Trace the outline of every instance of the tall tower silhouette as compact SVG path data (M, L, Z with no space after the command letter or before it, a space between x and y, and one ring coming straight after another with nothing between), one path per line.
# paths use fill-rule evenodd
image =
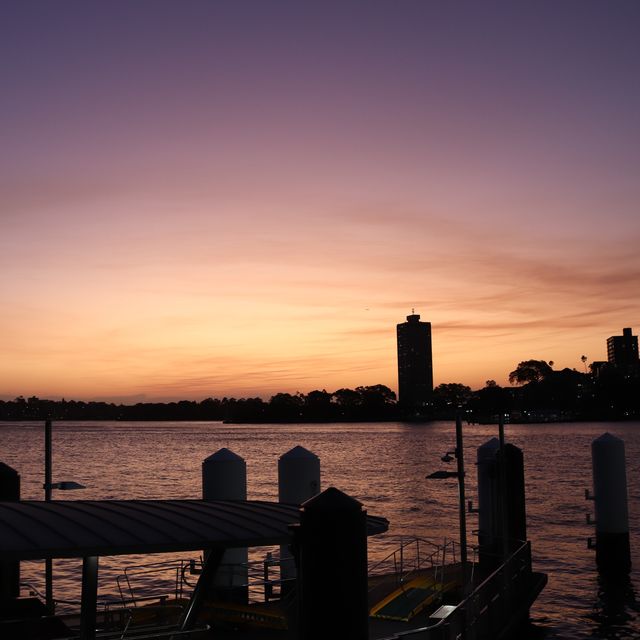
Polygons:
M407 321L397 325L398 374L399 390L399 404L403 409L418 411L425 408L431 400L433 389L432 349L431 328L430 322L420 322L420 315L413 313L407 317Z

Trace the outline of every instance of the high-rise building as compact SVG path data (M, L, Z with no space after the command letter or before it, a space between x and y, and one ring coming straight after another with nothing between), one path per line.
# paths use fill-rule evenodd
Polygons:
M397 325L398 374L399 391L398 398L400 406L406 409L417 410L425 408L431 400L433 391L432 347L431 326L430 322L420 322L420 315L413 313L407 317L407 321Z
M607 354L609 363L618 367L625 367L638 365L639 361L638 340L638 336L632 336L632 328L623 328L623 336L612 336L607 339Z

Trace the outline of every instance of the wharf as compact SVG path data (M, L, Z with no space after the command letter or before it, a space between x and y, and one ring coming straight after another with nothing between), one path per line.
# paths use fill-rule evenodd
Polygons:
M447 640L457 638L464 627L464 638L473 630L475 640L504 640L518 636L519 627L528 619L529 609L545 585L547 578L545 574L526 571L524 564L521 571L512 572L514 563L519 564L529 545L523 545L521 552L491 575L484 577L470 565L467 570L473 574L469 595L465 598L461 588L462 566L459 562L446 566L447 583L456 585L428 603L407 620L368 616L368 640L412 639L421 640ZM201 621L211 625L211 631L193 636L195 638L223 640L297 640L299 636L295 624L295 603L285 612L278 600L272 602L255 604L248 607L261 614L268 612L274 615L286 614L289 624L288 629L271 629L221 623L207 616L206 607ZM399 588L398 575L375 575L369 578L369 608L372 613ZM404 580L404 587L421 580L427 582L438 580L437 574L442 567L415 570ZM438 610L448 612L448 617L438 618ZM340 623L336 619L336 633L340 628ZM511 572L510 581L506 582L507 572Z
M472 637L476 640L504 640L517 637L520 626L528 620L529 609L548 581L546 574L528 571L521 561L528 551L527 543L510 560L490 575L484 577L476 573L469 589L469 595L465 598L461 588L462 574L462 565L458 563L447 565L447 582L454 582L457 587L444 592L441 598L435 599L407 621L369 616L368 623L369 640L390 640L394 639L413 640L452 640L457 637ZM286 630L214 628L210 637L223 640L296 640L298 636L295 627ZM398 575L380 575L369 578L369 606L370 612L398 588ZM433 580L441 569L436 567L414 571L405 584L418 579ZM441 607L449 613L448 619L434 616ZM341 625L336 620L336 633ZM515 568L518 563L521 567L520 572ZM279 605L273 602L274 611Z
M90 500L86 501L0 501L0 568L13 580L21 560L43 560L59 558L82 558L82 600L80 604L79 635L80 640L95 640L99 626L97 601L99 557L104 556L209 550L202 572L180 622L180 630L192 631L208 585L218 570L226 549L289 545L292 541L292 528L299 522L301 512L298 505L246 500ZM14 636L18 640L43 638L64 638L64 632L56 621L57 635L50 635L47 629L58 617L37 615L23 622L31 626L27 635L20 628L11 612L0 623L0 636L5 640ZM364 536L387 532L388 522L385 518L367 515L361 511ZM327 489L330 498L339 492Z
M401 578L397 573L369 576L368 604L370 613L377 611L399 591L411 592L411 585L438 582L455 586L440 592L438 597L418 607L408 620L368 616L368 639L375 640L398 638L428 640L445 640L457 638L462 626L466 631L472 628L475 640L490 640L517 636L518 626L527 619L529 609L546 583L546 575L529 571L526 563L530 546L526 543L490 576L482 576L475 565L468 565L467 571L471 578L470 594L465 599L462 589L462 565L458 563L447 564L442 575L443 566L413 570ZM244 611L253 612L256 618L267 613L275 618L280 616L287 621L287 629L276 629L244 623L225 621L210 613L223 602L203 607L196 626L200 629L211 628L207 631L194 629L187 636L192 639L243 640L296 640L299 636L296 626L296 597L245 606ZM126 634L99 631L95 637L107 640L118 638L180 638L178 633L163 630L173 629L190 601L162 600L162 604L154 604L127 610L111 610L109 621L105 615L97 615L97 627L104 629L112 626L118 614L132 614L132 625L115 624L119 628L129 626ZM35 639L79 637L70 630L81 628L82 616L76 615L40 619L47 622L42 626L30 628L28 637ZM23 640L26 627L15 627L14 632L8 626L3 628L3 639ZM433 616L440 608L447 609L448 617L439 620ZM396 618L403 616L395 609ZM341 627L336 619L336 629Z
M257 501L118 501L0 502L0 562L63 557L83 558L82 599L79 616L66 618L66 627L49 634L48 627L63 617L37 616L26 621L30 630L27 636L12 617L0 623L0 636L5 640L41 640L75 638L86 640L122 638L198 638L294 640L302 635L303 624L315 623L317 615L298 618L297 588L277 601L240 606L211 601L210 587L227 548L314 543L300 558L301 566L298 582L308 586L310 569L314 570L313 597L307 597L306 606L321 612L337 634L343 627L342 611L352 609L360 599L360 635L345 630L345 636L371 638L411 638L413 629L421 640L454 640L464 636L482 640L505 638L528 616L529 608L546 583L546 575L532 572L530 543L522 542L489 574L479 572L479 564L455 562L455 553L445 565L444 554L432 553L431 567L418 566L393 573L366 571L366 536L387 532L388 520L366 515L359 503L334 489L328 489L300 510L297 506ZM195 550L209 549L190 599L120 610L129 616L124 631L109 632L107 614L99 614L96 608L98 556ZM359 557L365 562L349 575L344 576L344 564L354 552L354 542L345 543L343 521L355 512L361 525ZM317 561L316 552L324 553L328 544L341 561ZM265 611L276 617L280 610L281 628L268 628ZM336 511L314 512L309 508L316 505L337 507ZM309 528L311 515L321 524L321 535ZM447 605L446 616L435 620L434 615L440 606ZM133 617L143 618L150 614L138 627ZM296 524L303 514L307 523Z

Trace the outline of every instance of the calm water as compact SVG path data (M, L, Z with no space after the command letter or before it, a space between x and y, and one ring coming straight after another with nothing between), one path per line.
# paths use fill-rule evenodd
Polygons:
M59 499L199 498L201 460L222 447L228 447L247 461L249 499L277 500L277 459L295 445L303 445L321 458L323 489L334 485L362 502L370 513L390 519L390 531L379 539L370 541L370 559L381 558L393 547L399 535L416 535L437 541L457 536L457 487L455 481L426 481L425 475L443 467L439 457L455 445L454 424L445 421L428 424L230 425L215 423L54 423L53 481L74 480L88 486L81 492L58 492ZM529 537L532 542L535 569L549 573L549 583L532 610L532 618L541 638L640 638L640 607L633 592L640 587L640 423L590 424L506 425L506 439L524 450L525 459ZM599 586L593 551L587 549L587 537L595 533L585 522L585 512L594 505L584 499L584 488L591 488L590 441L607 431L625 440L629 491L633 564L631 584L605 593ZM27 499L43 498L43 424L0 423L0 459L18 470L22 479L22 496ZM475 449L498 432L496 426L465 426L465 450L468 498L476 500ZM55 598L77 598L79 563L58 560L55 564ZM126 563L138 563L139 557L101 558L101 595L115 595L115 577ZM24 563L23 577L43 589L42 563ZM468 532L477 528L476 515L469 515Z

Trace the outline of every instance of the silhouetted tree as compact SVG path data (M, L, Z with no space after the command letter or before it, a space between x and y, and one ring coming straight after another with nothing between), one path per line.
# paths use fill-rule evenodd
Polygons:
M582 411L585 386L588 382L588 376L573 369L566 368L560 371L553 371L544 378L528 383L522 390L524 407L529 410L541 409L559 412L560 416L569 417L578 417Z
M359 406L360 410L357 416L362 419L375 420L380 420L390 416L395 409L395 404L396 396L394 392L384 385L379 384L371 386L358 386L355 391L359 394L360 398Z
M488 380L485 387L479 390L474 392L472 397L467 404L468 410L469 408L475 421L482 422L493 422L497 421L499 414L509 411L513 405L513 397L509 390L500 386L493 380Z
M207 421L208 420L222 420L221 400L208 397L200 402L199 419Z
M302 417L302 410L304 403L304 397L300 394L293 395L289 393L278 393L271 397L269 404L269 409L268 414L271 420L282 422L286 422L299 421Z
M451 408L455 409L465 405L472 393L471 388L460 383L444 383L435 387L433 394L434 405L437 410L441 410L447 408Z
M341 415L345 415L345 411L349 415L355 414L362 401L361 395L358 392L351 389L341 388L336 391L332 394L333 400L339 407Z
M374 398L375 402L386 405L392 404L396 402L396 394L388 387L382 384L372 385L373 386L358 387L355 389L366 397Z
M266 419L268 412L268 405L260 398L251 398L235 400L229 404L227 413L225 419L230 422L262 422Z
M305 396L304 405L304 414L307 419L314 421L323 421L332 419L337 414L335 406L332 402L332 394L324 390L314 390L310 392Z
M553 361L547 362L543 360L527 360L519 363L515 370L509 373L509 382L512 384L526 384L532 382L539 382L549 376L553 371L552 367Z
M583 364L585 370L585 374L587 371L587 361L588 359L586 355L582 355L581 357L581 361Z

